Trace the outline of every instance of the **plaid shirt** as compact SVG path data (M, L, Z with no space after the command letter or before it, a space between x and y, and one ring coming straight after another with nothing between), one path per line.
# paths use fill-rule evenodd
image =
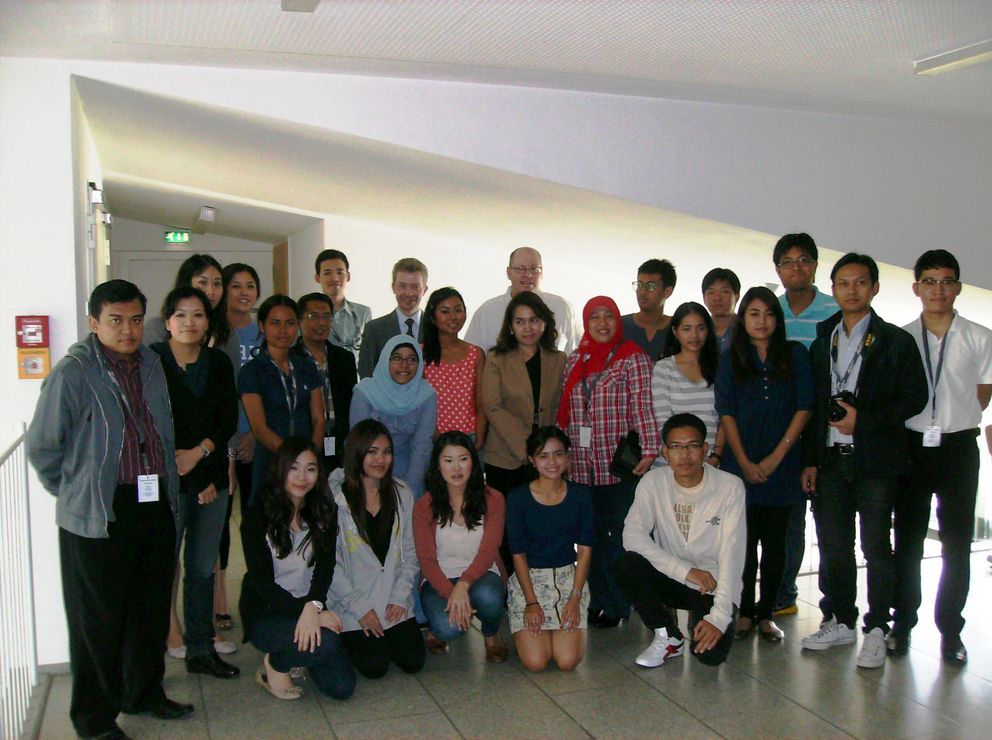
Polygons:
M574 385L570 397L570 421L566 430L572 441L570 455L572 480L587 485L609 485L621 480L608 471L617 446L631 428L639 432L641 448L646 455L656 454L659 447L659 433L653 410L651 387L653 366L648 354L637 354L615 362L602 373L592 392L592 398L587 411L581 382ZM592 432L590 448L579 447L581 426L591 426ZM563 377L567 377L581 355L574 351L568 360ZM594 376L587 379L591 387Z

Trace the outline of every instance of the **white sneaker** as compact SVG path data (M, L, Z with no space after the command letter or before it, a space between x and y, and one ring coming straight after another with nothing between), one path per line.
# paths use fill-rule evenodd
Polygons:
M879 668L883 666L886 658L886 649L885 636L881 628L876 627L864 635L862 647L856 661L857 666L863 668Z
M843 624L838 624L834 617L822 623L818 631L802 639L802 648L813 650L825 650L834 646L856 643L856 635L855 631ZM883 653L884 651L884 638L883 640Z
M654 668L662 665L671 659L682 656L684 649L684 639L668 637L666 628L655 629L655 636L647 648L636 657L635 663L641 667Z
M185 645L183 645L175 648L171 647L167 647L167 653L170 657L174 659L181 660L185 659L187 650Z
M227 655L237 652L237 646L233 641L227 640L214 640L213 647L215 652L221 655Z

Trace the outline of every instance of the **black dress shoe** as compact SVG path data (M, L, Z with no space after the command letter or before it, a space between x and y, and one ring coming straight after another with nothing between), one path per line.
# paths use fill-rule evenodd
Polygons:
M886 639L886 647L888 655L899 656L903 656L907 654L909 650L911 642L911 635L909 630L905 630L894 627L889 633Z
M187 672L193 674L205 674L221 679L229 679L238 677L240 673L239 668L222 660L216 652L212 651L205 655L187 657L185 661Z
M160 702L143 708L140 712L149 714L159 719L166 720L172 720L179 719L193 713L195 707L191 704L187 704L174 701L164 697Z
M952 665L961 666L967 663L968 657L967 651L959 637L954 638L943 638L941 648L942 657L945 662Z
M617 626L621 620L621 617L617 617L606 614L603 610L594 611L590 610L587 617L588 624L598 628L612 628Z

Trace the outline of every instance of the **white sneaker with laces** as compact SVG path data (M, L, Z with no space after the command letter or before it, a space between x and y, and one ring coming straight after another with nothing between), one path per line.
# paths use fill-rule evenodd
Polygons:
M802 639L802 648L813 650L825 650L838 645L852 644L857 640L855 631L843 624L838 624L834 617L822 623L818 631ZM884 651L884 638L883 640L883 653Z
M237 646L233 641L227 640L215 640L213 644L215 652L221 655L233 654L233 653L237 652Z
M662 665L671 659L682 656L684 649L684 639L669 637L666 628L655 629L655 635L648 647L636 657L635 663L640 666L648 668L654 668Z
M881 628L877 627L871 630L864 636L862 646L856 661L857 666L863 668L879 668L883 666L886 658L886 647L885 636Z

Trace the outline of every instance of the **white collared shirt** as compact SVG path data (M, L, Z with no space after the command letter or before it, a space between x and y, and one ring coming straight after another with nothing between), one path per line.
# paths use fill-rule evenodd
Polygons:
M831 394L837 394L843 389L855 393L863 359L861 351L872 313L870 312L854 326L849 334L845 333L843 318L835 327L830 339L831 371ZM853 444L853 436L843 434L833 427L828 427L828 447L837 444ZM833 349L835 340L837 343L836 360L833 359ZM851 368L844 384L840 384L849 367ZM856 356L853 367L851 365L852 359Z
M406 335L408 327L406 322L408 318L413 319L414 323L412 329L412 334L415 339L419 336L419 329L422 316L422 309L418 309L413 315L408 316L397 307L395 311L400 331L398 333Z
M465 341L480 346L487 354L496 343L503 321L506 309L512 297L509 287L506 292L484 302L473 314L465 335ZM538 290L534 291L545 303L554 315L558 334L557 349L569 354L576 348L582 332L577 332L572 307L563 297Z
M980 427L983 412L977 400L977 385L992 384L992 330L961 317L955 310L953 322L944 337L940 339L928 331L928 341L933 372L937 372L941 349L946 344L943 365L936 389L936 403L934 407L934 391L928 375L929 399L923 411L906 422L906 428L922 433L931 423L939 426L944 434ZM923 363L926 368L923 344L923 330L922 317L903 327L915 339Z

